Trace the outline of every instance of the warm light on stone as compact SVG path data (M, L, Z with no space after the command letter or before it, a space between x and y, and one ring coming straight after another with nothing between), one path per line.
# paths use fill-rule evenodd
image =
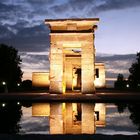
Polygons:
M82 133L85 134L94 134L96 130L95 123L94 110L94 106L96 105L89 103L82 103L82 127L81 125L82 129Z
M94 72L95 67L94 65L95 61L94 36L94 30L96 29L99 19L93 18L95 19L65 19L49 20L45 20L45 22L50 28L50 93L64 93L66 89L70 89L70 90L74 89L73 84L73 68L75 64L80 66L78 66L81 70L81 75L80 82L77 81L78 85L80 89L83 94L94 93L95 93L95 86L93 82L95 73ZM70 57L67 55L71 55L71 58L74 58L74 61L68 60L71 62L67 62L67 57ZM76 63L77 58L79 58L80 62ZM67 63L70 63L70 66L67 65ZM64 85L66 85L65 90L64 89ZM75 49L79 49L80 47L80 51Z
M50 114L50 104L48 103L33 103L32 106L32 116L49 116Z
M106 84L105 77L105 67L103 63L95 63L95 70L98 70L98 75L96 74L94 83L95 85L95 87L100 88L105 88Z
M64 130L62 129L64 128L63 123L63 110L62 103L51 103L50 106L50 120L49 118L50 122L50 134L63 134Z
M105 127L106 123L105 124L106 120L106 107L104 103L96 103L95 106L95 110L96 122L96 126L99 127Z
M35 87L49 87L50 83L49 76L49 72L33 72L32 75L32 85Z
M81 104L79 107L77 103L66 103L65 106L65 110L63 118L65 119L63 119L64 125L64 134L80 134L81 132L81 120L78 120L76 116L79 116L77 115L81 112L78 113L78 108L81 109Z

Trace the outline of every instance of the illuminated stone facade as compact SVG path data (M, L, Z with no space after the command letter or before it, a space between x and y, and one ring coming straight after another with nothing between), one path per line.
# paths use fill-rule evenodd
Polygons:
M67 88L71 88L73 86L69 85L73 82L68 82L73 79L72 78L73 69L76 68L77 70L77 66L75 68L74 65L78 65L79 65L81 72L81 92L84 94L95 93L95 87L94 83L95 75L95 58L94 37L94 32L97 26L99 19L68 19L62 20L57 19L59 20L45 20L45 24L49 25L50 29L50 93L56 93L58 94L65 93L67 86ZM71 64L70 68L68 68L66 62L67 64L68 58ZM78 64L75 62L78 58L79 59ZM71 57L74 59L69 59ZM70 70L70 73L66 73L69 72Z
M98 23L99 19L94 18L92 19L65 19L49 20L45 20L45 24L49 25L50 31L50 73L33 73L33 77L32 80L33 86L43 87L44 86L49 87L49 94L70 94L66 91L71 91L76 94L77 90L79 94L85 94L89 95L95 93L95 87L100 88L105 87L105 68L103 63L95 63L95 51L94 40L95 36L94 33ZM50 134L77 134L82 133L93 134L96 130L96 126L105 126L105 112L106 112L104 104L84 103L50 103L50 105L46 104L33 104L33 116L49 116L50 124Z
M45 24L49 25L50 29L50 72L48 76L48 73L33 73L33 85L36 86L45 86L43 85L49 86L50 92L51 93L58 93L56 94L66 93L67 90L73 90L78 89L84 94L91 94L95 93L95 87L96 87L100 88L105 87L105 71L104 64L102 63L95 63L95 54L94 39L95 37L94 32L97 27L97 26L99 19L92 18L94 19L67 19L49 20L45 20ZM39 74L40 74L40 78L39 79Z
M49 76L49 72L33 72L32 75L32 85L35 87L49 87L50 83Z
M95 63L95 70L96 76L95 74L95 79L94 83L96 88L105 88L106 87L105 74L105 67L104 63Z
M75 91L73 90L81 89L81 73L77 71L80 70L81 65L80 62L80 57L67 57L65 61L65 70L66 90L70 90ZM104 63L95 63L95 80L94 82L95 88L104 88L106 87L105 74L105 68ZM38 87L44 87L49 88L50 84L49 76L49 72L33 72L32 77L32 82L33 86Z

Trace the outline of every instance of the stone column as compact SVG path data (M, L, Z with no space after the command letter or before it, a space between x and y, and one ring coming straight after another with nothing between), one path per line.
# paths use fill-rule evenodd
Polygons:
M66 103L66 107L65 120L65 132L66 134L71 133L72 135L73 131L72 133L73 129L72 126L73 128L73 116L72 103Z
M59 94L63 93L63 48L61 44L57 44L53 41L55 41L55 36L51 36L51 42L50 57L50 93L56 93L58 94L61 93Z
M82 45L82 55L81 60L82 76L82 93L85 94L91 94L95 93L94 79L96 78L94 78L95 70L95 59L94 61L95 57L94 58L95 54L95 53L93 41L93 35L91 32L89 35L85 36L85 40L88 41Z
M89 103L82 103L82 134L94 134L95 132L95 128L96 130L95 126L95 122L94 111L94 106L96 105Z
M63 134L63 114L62 107L62 103L51 103L50 106L50 134Z

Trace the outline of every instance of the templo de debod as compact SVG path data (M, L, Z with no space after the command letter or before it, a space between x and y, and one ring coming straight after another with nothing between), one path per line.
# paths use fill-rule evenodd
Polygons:
M105 71L104 64L102 63L95 63L95 52L96 52L94 43L95 35L95 31L97 27L97 22L98 24L99 20L100 19L94 18L90 19L69 19L45 20L45 24L49 26L50 28L50 53L49 57L50 61L50 72L34 72L33 75L33 85L36 86L45 87L49 86L50 92L51 93L64 93L68 90L72 90L79 89L84 94L90 93L94 93L95 91L95 87L102 88L100 87L105 87Z
M96 88L101 88L105 87L105 68L103 63L96 63L95 51L95 46L94 42L95 38L95 31L97 27L99 20L98 18L90 18L86 19L45 19L45 25L49 26L50 32L50 52L49 56L50 64L50 72L33 72L32 79L33 86L40 87L49 87L49 94L79 94L79 96L83 94L89 95L92 94L96 94ZM100 103L97 104L93 103L43 103L41 104L33 103L32 116L49 116L50 124L50 134L62 134L73 133L71 134L80 133L87 133L91 134L96 132L96 126L105 126L105 105Z

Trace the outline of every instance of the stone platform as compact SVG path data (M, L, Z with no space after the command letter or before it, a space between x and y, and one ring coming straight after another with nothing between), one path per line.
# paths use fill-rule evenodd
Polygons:
M129 102L135 103L139 103L140 101L140 93L138 92L129 92L107 91L100 91L102 92L98 92L95 94L82 94L79 92L73 93L75 92L69 92L65 94L51 94L47 92L33 93L34 92L26 93L1 93L0 96L0 101L20 101L39 102L83 102L100 103L113 103L122 102L122 103L126 102L131 103Z

